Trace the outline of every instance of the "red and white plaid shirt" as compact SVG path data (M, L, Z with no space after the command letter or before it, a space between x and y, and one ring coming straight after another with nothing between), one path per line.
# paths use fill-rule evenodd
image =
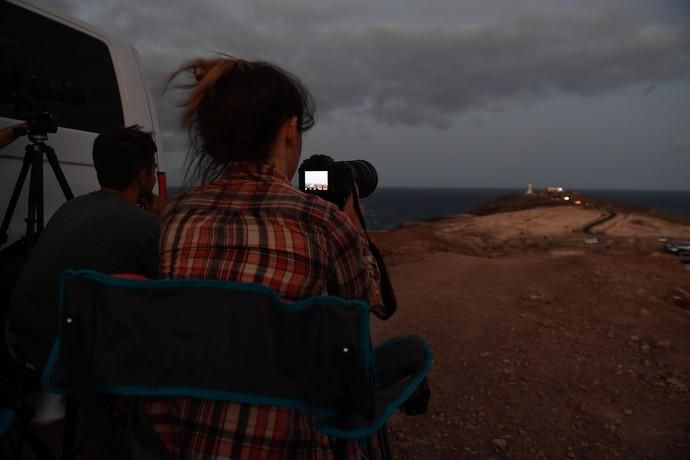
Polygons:
M336 206L313 195L301 193L272 166L239 161L231 164L224 178L174 197L162 215L160 275L164 278L197 278L259 283L269 287L286 301L295 301L326 293L349 299L365 300L372 306L380 303L380 274L366 243L366 237ZM317 431L312 417L291 409L187 398L147 400L144 405L154 428L168 451L177 458L256 459L333 459L337 442ZM358 443L351 441L346 444L348 458L364 458ZM378 456L378 448L370 441L370 458Z

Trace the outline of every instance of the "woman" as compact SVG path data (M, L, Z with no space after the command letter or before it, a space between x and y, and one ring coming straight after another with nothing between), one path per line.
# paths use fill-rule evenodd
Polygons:
M188 161L203 185L173 199L162 216L160 273L163 278L200 278L259 283L268 286L286 301L294 301L326 293L379 305L379 275L350 200L343 211L316 196L300 192L290 183L299 165L303 133L314 125L312 97L296 78L272 64L223 57L189 63L177 71L170 80L183 73L192 74L193 82L182 87L191 91L183 114L183 124L188 127L192 144ZM155 430L169 452L181 457L274 458L334 459L336 442L316 431L311 417L291 409L204 400L179 398L173 401L148 401L145 407ZM363 452L356 442L347 442L347 458L363 458Z

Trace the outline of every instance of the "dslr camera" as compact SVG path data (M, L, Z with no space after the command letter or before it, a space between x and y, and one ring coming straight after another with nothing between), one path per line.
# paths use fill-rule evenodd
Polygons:
M376 189L378 182L378 176L375 168L366 160L336 161L326 155L314 155L304 161L299 168L299 187L301 191L315 194L337 205L342 209L356 184L358 189L360 198L364 198L370 195Z
M46 111L42 111L27 120L28 127L27 132L30 135L38 135L50 133L56 133L58 128L58 121L54 114Z

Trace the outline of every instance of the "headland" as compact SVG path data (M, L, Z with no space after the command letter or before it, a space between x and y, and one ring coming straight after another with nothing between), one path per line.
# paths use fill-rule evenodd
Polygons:
M398 298L398 312L387 322L372 320L375 342L400 334L416 334L427 339L435 355L430 379L432 395L429 413L414 418L396 414L390 424L394 457L400 459L505 458L689 458L690 379L690 267L664 251L664 245L673 240L690 240L690 216L628 207L576 194L531 196L516 194L493 201L468 214L410 223L392 231L372 233L372 237L384 253Z

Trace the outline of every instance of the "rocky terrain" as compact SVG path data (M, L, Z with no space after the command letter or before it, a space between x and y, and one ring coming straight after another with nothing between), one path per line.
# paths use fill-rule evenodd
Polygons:
M589 198L582 206L541 198L534 200L517 195L492 203L472 214L409 224L396 230L371 234L386 258L399 301L398 313L386 322L373 320L375 343L391 336L412 333L426 338L435 354L430 379L432 398L428 414L412 417L396 414L389 424L394 455L398 459L503 458L690 459L690 267L662 250L667 240L690 240L690 217L627 208ZM585 234L582 229L607 217L611 217Z

